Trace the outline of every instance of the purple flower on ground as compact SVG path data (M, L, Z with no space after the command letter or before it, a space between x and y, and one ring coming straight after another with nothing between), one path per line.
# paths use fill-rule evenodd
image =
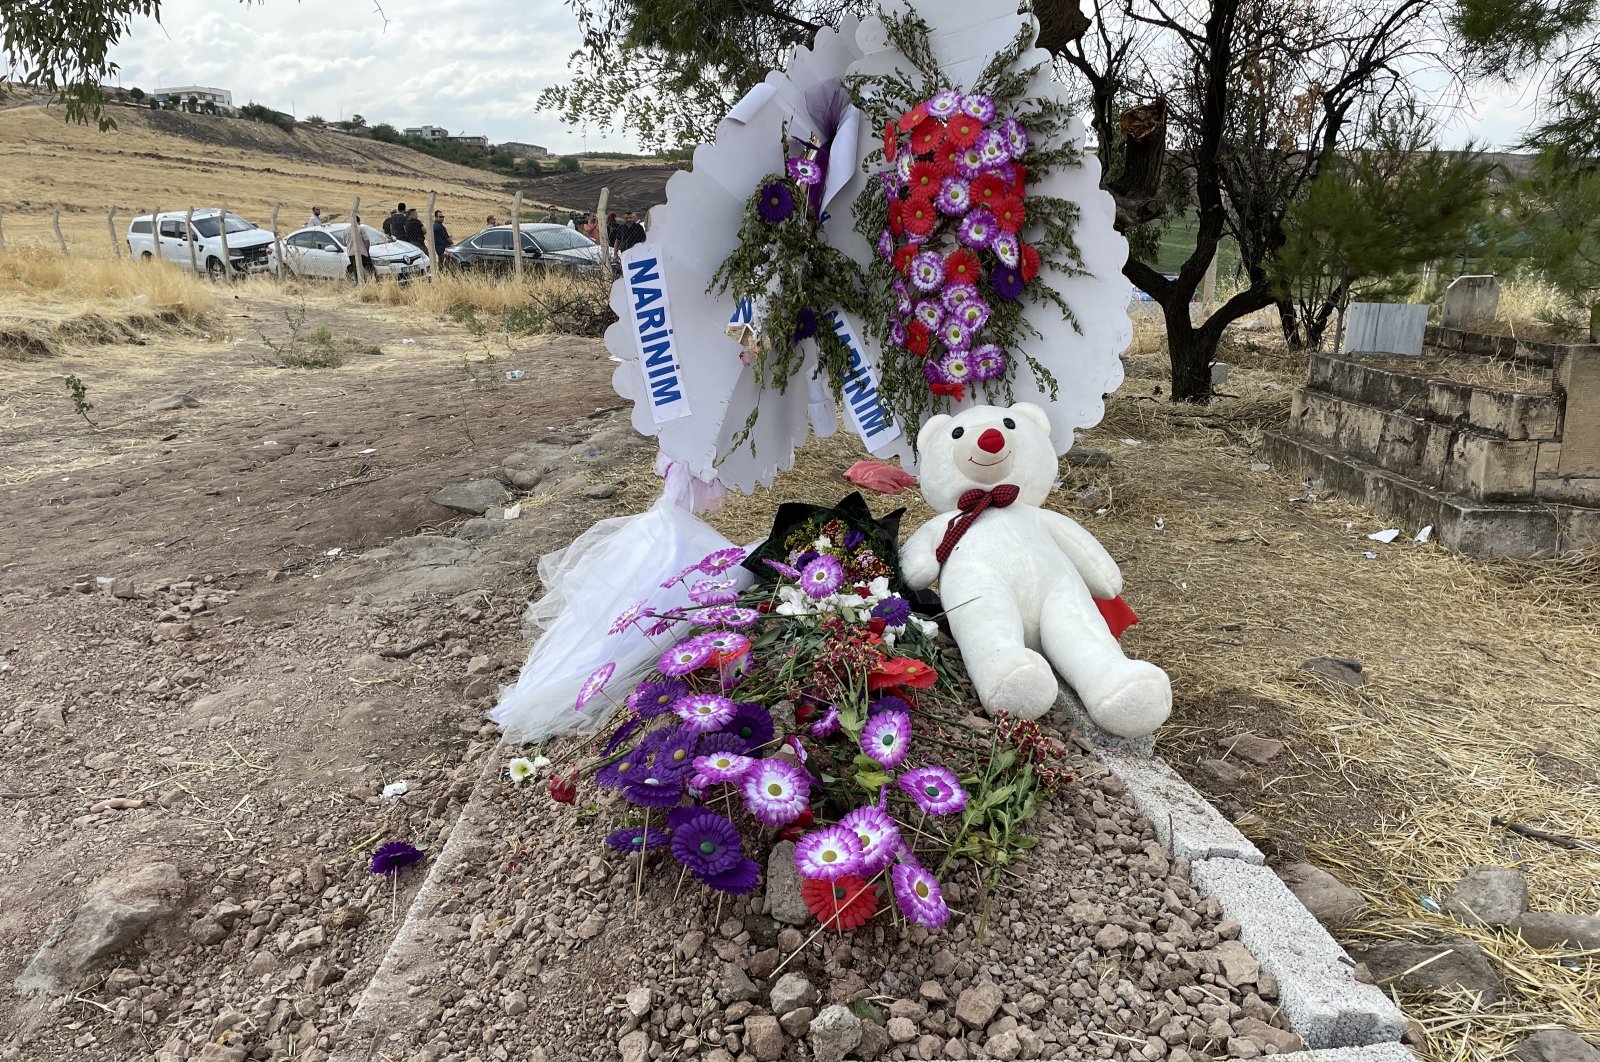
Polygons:
M961 95L954 90L946 88L938 92L927 102L927 113L931 116L942 120L953 116L961 110L963 101Z
M1005 139L1008 153L1011 158L1019 160L1026 154L1028 146L1028 134L1022 123L1012 116L1006 119L1001 125L999 131Z
M617 635L632 625L644 615L648 606L646 602L641 601L629 606L614 621L608 632L611 635Z
M991 313L989 305L982 300L974 298L963 302L955 312L956 318L961 321L968 331L969 335L975 336L982 330L989 320Z
M370 873L389 876L424 859L424 853L420 848L403 841L391 841L380 846L373 852L370 862Z
M708 810L702 807L691 806L671 809L667 813L667 826L669 830L677 830L692 820Z
M741 857L732 868L714 875L697 875L704 884L720 892L731 895L746 895L753 891L759 882L761 874L760 865L750 858Z
M575 703L575 709L580 711L596 696L601 693L616 671L616 666L614 662L607 662L590 674L581 687Z
M810 793L810 779L800 768L784 760L763 759L747 773L741 785L741 791L747 808L753 816L767 825L780 826L793 821L808 804Z
M740 564L744 561L746 554L744 549L736 547L730 547L713 552L700 561L697 567L699 571L707 575L716 576Z
M632 783L636 777L642 777L647 766L649 755L642 741L640 746L632 751L623 755L613 762L599 768L595 776L596 784L610 788L620 788Z
M968 94L961 100L961 112L983 123L991 122L996 117L996 108L994 102L989 96L980 94Z
M957 283L946 286L941 297L943 305L947 311L956 311L966 302L980 298L977 287L970 283Z
M694 564L684 569L664 581L660 584L663 589L669 589L685 579L690 575L698 571L698 564Z
M643 724L643 719L635 718L624 723L614 732L608 740L602 752L602 756L610 756L631 736L638 731Z
M628 697L626 705L643 718L652 718L669 709L676 700L689 692L687 685L680 681L671 679L641 684Z
M944 259L934 251L924 251L912 258L910 275L913 287L922 292L931 293L938 289L944 280Z
M979 208L969 213L960 225L960 237L963 243L975 249L988 249L999 227L992 212L986 208Z
M1000 131L990 129L981 134L975 145L983 169L993 169L1010 161L1010 156L1005 137Z
M861 873L865 876L875 875L892 861L901 844L901 836L892 818L879 808L868 805L851 811L840 820L839 826L855 834L863 850Z
M1006 365L1005 355L997 345L990 343L976 348L972 353L974 368L974 378L979 381L988 381L1003 377Z
M852 552L858 548L865 542L866 536L861 531L852 529L846 532L843 537L842 542L845 549Z
M894 628L904 626L909 619L911 611L909 603L902 597L898 595L891 595L878 603L871 612L874 618L882 619L887 627Z
M821 166L814 160L802 158L789 159L786 168L789 176L802 186L809 187L820 183L822 176Z
M734 717L722 727L721 733L734 737L741 742L744 750L753 751L773 741L775 729L769 709L755 702L742 702L737 704Z
M733 579L709 579L693 583L689 592L690 598L698 604L709 605L730 604L737 600L739 591Z
M708 664L712 657L712 651L709 646L690 640L679 644L661 654L658 660L658 669L664 675L675 677L686 675Z
M973 145L959 151L955 157L955 163L956 169L960 176L969 180L977 177L985 171L986 167L981 152L977 146Z
M728 698L717 694L701 693L682 698L673 705L673 711L683 722L684 727L698 733L707 733L717 730L735 717L736 712L735 703Z
M950 912L943 899L940 887L936 878L912 859L891 868L891 881L896 901L903 915L913 923L934 929L941 927L949 920Z
M707 621L735 628L746 628L758 622L761 614L754 609L732 606L718 606L705 610L703 614Z
M736 827L727 819L710 811L702 810L700 814L690 817L674 830L671 842L672 853L684 866L698 875L713 875L733 868L742 857L740 837Z
M771 559L764 559L763 563L779 574L787 578L794 579L800 579L800 572L795 568L785 563Z
M863 729L861 737L861 748L863 753L883 766L892 768L899 765L908 753L911 734L910 714L896 711L889 711L870 718Z
M694 768L698 775L713 783L735 783L740 782L756 762L753 758L735 752L718 752L697 757L694 762Z
M941 368L952 383L966 384L974 381L973 363L969 353L963 349L951 349L941 360Z
M840 714L837 706L829 705L821 717L811 724L809 729L812 736L822 738L830 736L838 731L840 727Z
M648 627L644 629L644 634L648 637L657 637L665 634L669 632L676 621L674 619L662 617L658 619Z
M861 868L863 849L856 833L838 826L815 830L805 835L796 845L794 859L802 877L809 879L834 880L845 875L856 873Z
M992 282L997 293L1006 299L1013 301L1020 298L1025 288L1025 283L1019 269L1001 264L996 266L991 275Z
M904 281L896 279L892 285L892 290L896 300L896 311L901 317L911 314L913 307L912 297Z
M953 351L964 350L970 345L972 334L968 328L958 315L945 322L938 331L937 335L946 348ZM954 382L963 382L958 379Z
M761 189L757 206L758 216L769 224L781 223L794 212L795 203L793 195L788 185L781 181L773 181Z
M698 752L697 744L701 733L687 726L661 731L666 736L654 752L649 775L661 777L680 777L692 771L694 759Z
M684 791L684 779L664 778L652 775L623 787L622 794L625 799L641 807L658 808L671 808L681 801Z
M943 213L949 216L959 216L965 214L971 207L970 187L967 181L959 177L949 177L942 180L940 192L935 201L937 208Z
M1008 267L1017 267L1020 262L1020 241L1016 234L1002 230L996 233L991 244L991 248L1002 264Z
M807 596L815 600L826 598L836 592L842 584L844 579L843 569L839 561L831 556L820 556L808 563L802 573L801 586Z
M670 834L664 829L653 830L642 827L625 827L613 831L606 836L605 843L615 851L626 852L652 850L667 846Z
M903 698L894 694L888 694L873 701L868 704L868 712L869 718L887 711L893 711L909 713L911 709L910 704Z
M955 774L944 767L932 765L901 773L897 780L899 787L907 793L921 809L934 816L942 816L960 811L966 806L968 797Z
M819 323L817 313L809 307L804 307L797 312L795 328L791 336L791 342L798 342L816 335Z
M940 304L937 300L930 298L919 301L915 308L915 316L920 321L931 331L938 329L943 319L944 313Z
M701 635L721 659L731 659L748 651L751 645L749 637L734 631L716 631Z
M886 200L893 202L899 197L904 188L903 180L896 170L885 170L880 173L880 180Z

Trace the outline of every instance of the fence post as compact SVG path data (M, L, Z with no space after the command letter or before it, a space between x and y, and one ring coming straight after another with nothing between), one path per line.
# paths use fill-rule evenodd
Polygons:
M115 257L120 259L122 250L121 243L118 238L114 221L115 207L108 209L107 220L110 237Z
M278 218L282 203L275 203L272 208L270 224L274 242L275 261L275 275L282 277L284 252L278 226Z
M514 196L512 216L512 238L514 261L515 278L519 286L523 283L524 275L524 268L521 223L521 216L522 193L519 189Z
M198 273L199 269L193 234L193 215L194 211L191 206L185 213L185 236L191 268L192 272Z
M349 227L347 231L347 246L352 256L355 273L355 278L358 285L364 281L364 266L362 252L362 233L358 215L361 198L357 195L353 201L348 222Z
M4 226L4 213L3 209L0 209L0 252L5 251Z
M433 218L436 206L436 193L430 191L424 225L425 248L429 259L429 270L428 275L430 283L435 279L439 268Z
M610 282L611 264L610 250L608 239L608 227L605 220L606 211L609 203L609 186L602 187L597 203L596 212L594 216L599 245L602 251L602 263L606 272L606 282Z
M233 280L231 256L226 229L226 218L228 214L227 204L223 202L218 219L219 225L219 235L221 243L223 270L223 280Z
M158 262L163 259L160 240L159 223L160 210L159 203L150 211L152 243L151 241L151 251L152 261Z
M53 227L58 243L63 254L68 253L68 246L62 233L60 225L60 211L58 209L53 212Z

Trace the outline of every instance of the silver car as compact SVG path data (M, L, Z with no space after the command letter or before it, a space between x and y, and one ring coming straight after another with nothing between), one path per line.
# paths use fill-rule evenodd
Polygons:
M354 279L356 270L349 253L350 226L347 222L325 226L301 228L282 239L282 266L295 276L333 279L342 278ZM361 229L369 244L372 265L379 278L407 280L427 274L431 264L425 252L411 244L389 237L379 230L363 224ZM273 252L275 260L278 253L276 247Z

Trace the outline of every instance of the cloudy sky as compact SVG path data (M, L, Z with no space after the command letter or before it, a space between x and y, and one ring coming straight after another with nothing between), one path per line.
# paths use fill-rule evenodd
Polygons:
M388 25L368 0L270 0L245 5L235 0L164 0L162 24L143 18L113 54L122 69L122 84L144 87L196 84L230 89L237 104L253 100L304 117L315 114L331 121L360 112L371 124L386 121L398 127L435 123L455 133L482 134L494 141L533 141L560 153L588 150L635 150L631 137L569 128L535 106L540 90L567 77L567 57L579 44L575 20L563 0L381 0ZM1471 137L1493 148L1514 142L1529 119L1528 93L1482 89L1465 109L1448 117L1443 140L1452 147Z

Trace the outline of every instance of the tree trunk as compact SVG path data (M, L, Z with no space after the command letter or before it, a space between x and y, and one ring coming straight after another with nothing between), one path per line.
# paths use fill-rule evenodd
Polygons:
M1105 188L1113 195L1116 205L1116 229L1123 232L1158 217L1165 207L1161 191L1161 180L1166 154L1168 108L1165 99L1131 108L1120 117L1119 130L1122 135L1123 161L1121 174Z
M1292 350L1304 349L1306 341L1301 328L1301 319L1298 308L1291 299L1278 299L1276 305L1280 320L1280 327L1286 346Z
M1171 396L1173 401L1204 403L1211 398L1211 366L1220 334L1208 328L1195 328L1191 322L1188 303L1165 305L1164 310L1171 374Z
M1053 55L1059 55L1071 43L1082 37L1091 24L1089 18L1082 13L1078 0L1035 0L1033 8L1041 27L1036 44Z

